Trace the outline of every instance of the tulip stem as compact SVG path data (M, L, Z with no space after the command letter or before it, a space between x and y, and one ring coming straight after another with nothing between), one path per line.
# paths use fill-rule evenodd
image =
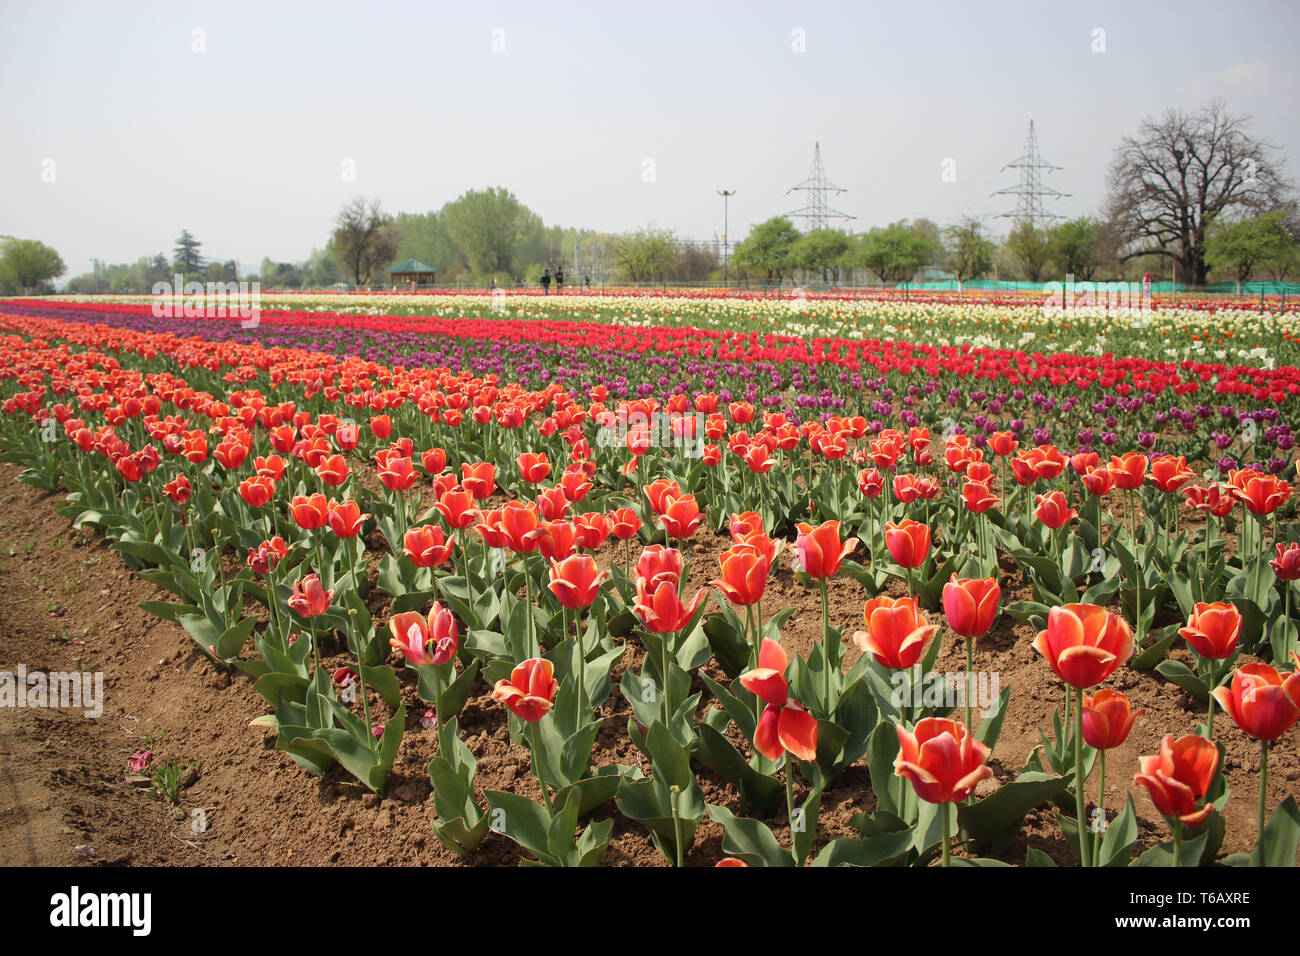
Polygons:
M1174 868L1180 868L1182 864L1183 825L1181 821L1175 818L1173 822L1174 838L1173 863Z
M540 787L544 802L548 811L553 814L553 807L547 784L544 778L542 767L543 762L540 757L541 749L541 742L537 721L527 722L530 739L532 768Z
M358 678L363 708L367 744L373 751L375 742L369 715L367 687L364 676L364 664L362 657L360 643L356 636L355 623L355 616L357 612L353 607L348 610L349 638L357 658L358 666Z
M951 858L950 839L952 802L942 802L941 807L942 831L942 866L948 868L951 864Z
M1208 735L1212 741L1214 738L1213 728L1214 718L1214 708L1215 702L1214 691L1218 684L1216 676L1215 660L1208 661L1209 674L1208 703L1207 713Z
M795 866L801 865L796 846L796 828L793 783L793 766L794 756L788 750L786 754L785 766L787 811L790 826L791 852Z
M524 578L527 633L530 650L530 656L541 657L540 643L535 631L535 623L532 605L531 588L528 565L528 555L521 555L521 563Z
M1264 832L1266 821L1266 791L1269 742L1261 739L1260 781L1258 794L1257 815L1257 842L1256 853L1252 854L1252 865L1262 866Z
M1104 811L1105 801L1105 775L1106 749L1100 750L1100 771L1099 788L1098 807Z
M973 646L974 640L973 636L965 636L966 656L965 686L964 693L966 726L973 734L974 728L972 721L971 693L973 688Z
M680 787L674 784L670 786L671 802L671 810L673 818L674 828L675 858L675 866L680 869L683 865L683 850L680 815L678 810Z
M1085 802L1084 787L1086 776L1084 769L1082 721L1083 699L1083 690L1075 688L1075 762L1076 816L1080 861L1080 866L1085 867L1090 866L1089 851L1085 821Z
M832 669L838 669L838 661L832 650L829 632L828 601L828 590L826 578L819 578L823 641L823 648L826 656L824 682L824 703L827 720L831 718L834 712L834 704L832 700Z

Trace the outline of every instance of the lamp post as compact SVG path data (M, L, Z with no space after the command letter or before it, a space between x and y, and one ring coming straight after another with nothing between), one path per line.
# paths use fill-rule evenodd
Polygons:
M716 192L724 199L724 231L723 236L724 258L724 286L729 284L728 273L729 246L728 243L729 222L728 213L728 202L730 197L735 194L736 190L729 190L723 189Z

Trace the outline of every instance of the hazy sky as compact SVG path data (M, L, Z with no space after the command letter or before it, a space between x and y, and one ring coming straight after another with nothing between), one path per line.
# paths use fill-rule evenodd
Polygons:
M698 239L722 232L721 187L731 188L731 235L804 203L787 189L807 176L814 142L820 140L829 178L846 189L831 204L856 216L852 230L923 216L945 223L965 213L992 215L1013 209L1014 199L988 195L1017 181L1003 166L1020 155L1029 119L1036 120L1043 155L1061 167L1045 183L1072 195L1051 207L1070 217L1094 212L1104 196L1106 166L1119 139L1168 107L1194 109L1221 95L1231 110L1254 117L1252 132L1282 149L1292 181L1300 181L1300 2L872 2L504 3L64 2L0 0L0 234L41 239L60 251L72 275L89 270L92 256L115 263L170 250L182 227L197 235L206 254L254 269L263 256L296 262L327 240L337 208L352 196L379 197L390 212L434 210L467 189L504 185L548 223L618 231L652 222Z

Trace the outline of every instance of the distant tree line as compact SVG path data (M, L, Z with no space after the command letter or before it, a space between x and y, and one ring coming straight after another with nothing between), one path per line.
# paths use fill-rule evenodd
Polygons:
M727 276L751 281L864 282L896 283L941 275L963 281L995 275L1010 280L1040 281L1072 274L1079 280L1139 279L1143 274L1190 283L1300 278L1300 215L1294 193L1270 147L1247 134L1247 121L1216 102L1194 113L1171 109L1158 119L1148 119L1116 148L1108 174L1108 195L1098 214L1055 223L1013 221L1006 236L993 235L983 217L968 216L942 226L927 219L902 220L854 235L830 228L801 234L789 219L778 216L753 226L747 238L730 252ZM697 282L722 279L724 250L719 242L692 242L653 224L618 234L548 225L504 187L468 191L431 212L389 214L376 199L354 198L340 209L325 245L297 263L262 260L256 271L240 275L236 262L206 262L200 242L185 229L169 257L159 254L116 266L95 259L92 271L69 281L72 292L145 291L179 273L200 281L259 280L264 289L390 286L389 267L412 258L436 268L438 284L535 284L544 271L565 270L567 284ZM45 290L65 269L55 250L35 241L0 236L0 293Z

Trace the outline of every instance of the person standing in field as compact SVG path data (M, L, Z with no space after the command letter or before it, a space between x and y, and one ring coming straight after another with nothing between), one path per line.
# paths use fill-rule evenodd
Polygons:
M549 288L551 281L549 269L543 271L540 281L544 295L549 293Z
M562 267L557 267L555 274L555 286L558 295L561 292L563 283L563 272Z

